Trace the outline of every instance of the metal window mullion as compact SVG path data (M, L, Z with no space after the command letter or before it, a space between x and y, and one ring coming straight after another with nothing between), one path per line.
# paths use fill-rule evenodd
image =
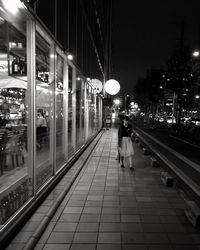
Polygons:
M28 160L28 176L32 179L33 189L33 194L35 197L36 191L36 168L35 170L36 164L36 128L35 123L36 125L35 116L35 45L36 47L35 40L35 22L31 20L28 20L27 23L27 80L28 112L27 122L28 124L27 129L28 147L28 151L29 155Z
M63 98L64 96L63 104L63 108L64 126L64 140L65 156L65 160L69 159L68 158L68 84L69 86L68 77L68 69L67 58L65 58L64 61L64 68L63 89Z
M73 67L72 80L72 143L74 151L75 154L76 151L76 74L75 67Z
M56 154L57 150L56 145L56 114L57 106L56 97L57 79L56 73L57 65L57 55L55 46L54 43L51 47L51 49L50 54L55 56L51 56L50 62L50 66L52 63L53 75L53 83L52 81L53 89L53 133L52 137L53 143L52 148L53 154L52 153L53 160L52 158L53 166L53 175L57 174L56 173Z
M52 116L50 119L51 124L50 125L50 129L52 125L52 129L50 132L50 139L49 137L50 143L50 163L54 164L53 165L53 174L55 174L55 142L56 144L55 137L55 100L55 46L52 42L50 45L50 84L51 88L50 89L52 92L52 102L53 100L52 107Z
M85 80L85 90L84 103L85 117L84 121L85 135L85 142L88 138L88 103L87 96L88 98L87 93L87 83Z

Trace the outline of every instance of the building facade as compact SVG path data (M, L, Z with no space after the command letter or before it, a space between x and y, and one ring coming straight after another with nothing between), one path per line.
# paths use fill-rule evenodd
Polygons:
M0 0L0 120L0 240L19 217L26 213L29 208L48 187L51 182L67 168L80 150L83 150L102 128L102 98L96 91L91 81L74 62L68 59L68 54L47 28L40 21L27 4L20 1Z

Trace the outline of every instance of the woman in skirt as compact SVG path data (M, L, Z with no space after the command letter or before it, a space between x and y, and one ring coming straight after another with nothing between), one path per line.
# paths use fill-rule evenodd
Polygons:
M118 133L118 141L119 151L121 159L121 167L124 168L124 158L127 158L129 164L129 168L132 169L134 169L132 163L132 158L134 154L134 151L132 143L131 136L133 132L132 126L128 123L129 119L129 117L127 116L125 116L119 128Z

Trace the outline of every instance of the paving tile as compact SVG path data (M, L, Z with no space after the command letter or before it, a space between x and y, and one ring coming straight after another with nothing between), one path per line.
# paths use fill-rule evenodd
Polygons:
M143 231L146 232L165 232L165 228L164 228L163 224L149 223L141 223Z
M83 211L81 212L84 214L100 214L101 212L101 207L84 207Z
M126 232L122 233L122 243L125 244L142 244L146 243L145 240L144 234L142 233L133 233Z
M103 207L101 213L104 214L120 214L121 211L119 207Z
M60 217L58 221L73 222L78 222L80 218L80 214L69 214L63 213Z
M30 219L29 221L42 221L43 217L44 219L45 214L41 213L34 213L34 214Z
M25 244L26 243L12 243L8 246L7 246L6 250L22 250L24 248Z
M98 244L96 250L122 250L122 246L119 244Z
M140 216L138 215L121 215L121 222L129 222L127 223L136 222L134 223L140 222Z
M143 232L142 225L139 223L121 223L121 231L124 232Z
M75 191L74 193L70 198L70 200L86 200L87 199L87 195L83 194L75 194Z
M169 240L166 234L162 233L145 233L145 239L146 243L151 244L165 244L169 243Z
M31 231L32 231L32 232L36 230L36 229L40 223L39 221L30 221L27 223L26 224L21 230L22 231L27 231L25 232Z
M39 240L39 243L42 244L46 243L50 235L53 230L54 226L55 226L56 222L52 222L52 220L48 225L46 229L45 230L45 231L42 235Z
M90 200L85 202L85 207L98 207L102 206L103 202L102 201L98 201L94 200L96 201L91 200L93 201Z
M70 207L66 206L63 211L63 213L66 213L75 214L73 213L77 214L75 213L79 214L82 213L83 207Z
M12 241L12 243L26 243L28 241L32 234L32 232L24 232L20 231L14 238Z
M100 232L98 235L98 243L110 243L117 244L121 244L121 234L119 233L111 233L105 232L107 233Z
M165 216L161 215L160 214L160 219L162 223L166 223L169 224L170 223L175 224L180 223L180 221L177 216L163 215Z
M144 215L158 215L158 213L156 209L154 208L139 208L138 211L139 214Z
M69 232L75 232L76 228L78 223L72 222L60 222L56 223L56 224L53 230L54 231Z
M123 245L123 250L148 250L149 248L145 245L131 244L126 244L128 245L124 244Z
M104 222L120 222L120 215L118 214L102 214L101 216L101 220L99 221Z
M82 214L80 220L80 222L99 222L100 220L100 214Z
M91 223L84 222L86 223L82 222L84 223L79 223L76 230L78 232L98 232L99 228L99 223L95 223L89 222Z
M99 231L102 232L121 232L121 223L117 222L119 223L115 222L117 223L111 222L107 223L103 222L101 222L99 227Z
M199 250L200 248L198 246L190 245L175 245L174 247L173 245L173 250Z
M120 205L121 204L117 201L103 201L103 207L119 207Z
M74 236L73 243L74 244L93 244L97 242L97 233L93 232L76 232Z
M149 246L148 250L173 250L175 249L171 246L167 245L168 246L164 245L149 245Z
M121 213L122 215L129 214L138 214L139 209L136 207L122 207L121 209Z
M166 223L164 224L163 225L165 232L171 233L174 232L174 233L183 232L183 233L186 232L186 228L181 224L180 223L172 224L173 223L167 224Z
M77 207L78 206L83 207L85 203L85 200L69 200L69 203L68 201L67 206L73 207Z
M74 233L68 232L55 232L51 233L51 234L47 242L47 243L56 244L62 244L71 243L74 235Z
M70 250L96 250L96 244L71 244Z
M54 249L59 250L69 250L70 248L70 244L45 244L42 249L45 250L56 250ZM33 249L35 250L35 248Z
M184 233L168 233L168 238L169 238L171 243L174 244L180 244L178 245L183 244L183 245L186 244L193 244L194 242L191 236Z

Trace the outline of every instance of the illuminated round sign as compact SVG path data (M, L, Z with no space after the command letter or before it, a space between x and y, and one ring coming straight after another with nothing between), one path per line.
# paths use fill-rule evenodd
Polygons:
M100 80L96 79L92 79L92 83L94 86L96 91L99 93L102 91L103 87L102 82Z
M120 84L115 80L113 79L111 79L106 82L104 87L106 92L110 95L115 95L119 92L120 88Z

